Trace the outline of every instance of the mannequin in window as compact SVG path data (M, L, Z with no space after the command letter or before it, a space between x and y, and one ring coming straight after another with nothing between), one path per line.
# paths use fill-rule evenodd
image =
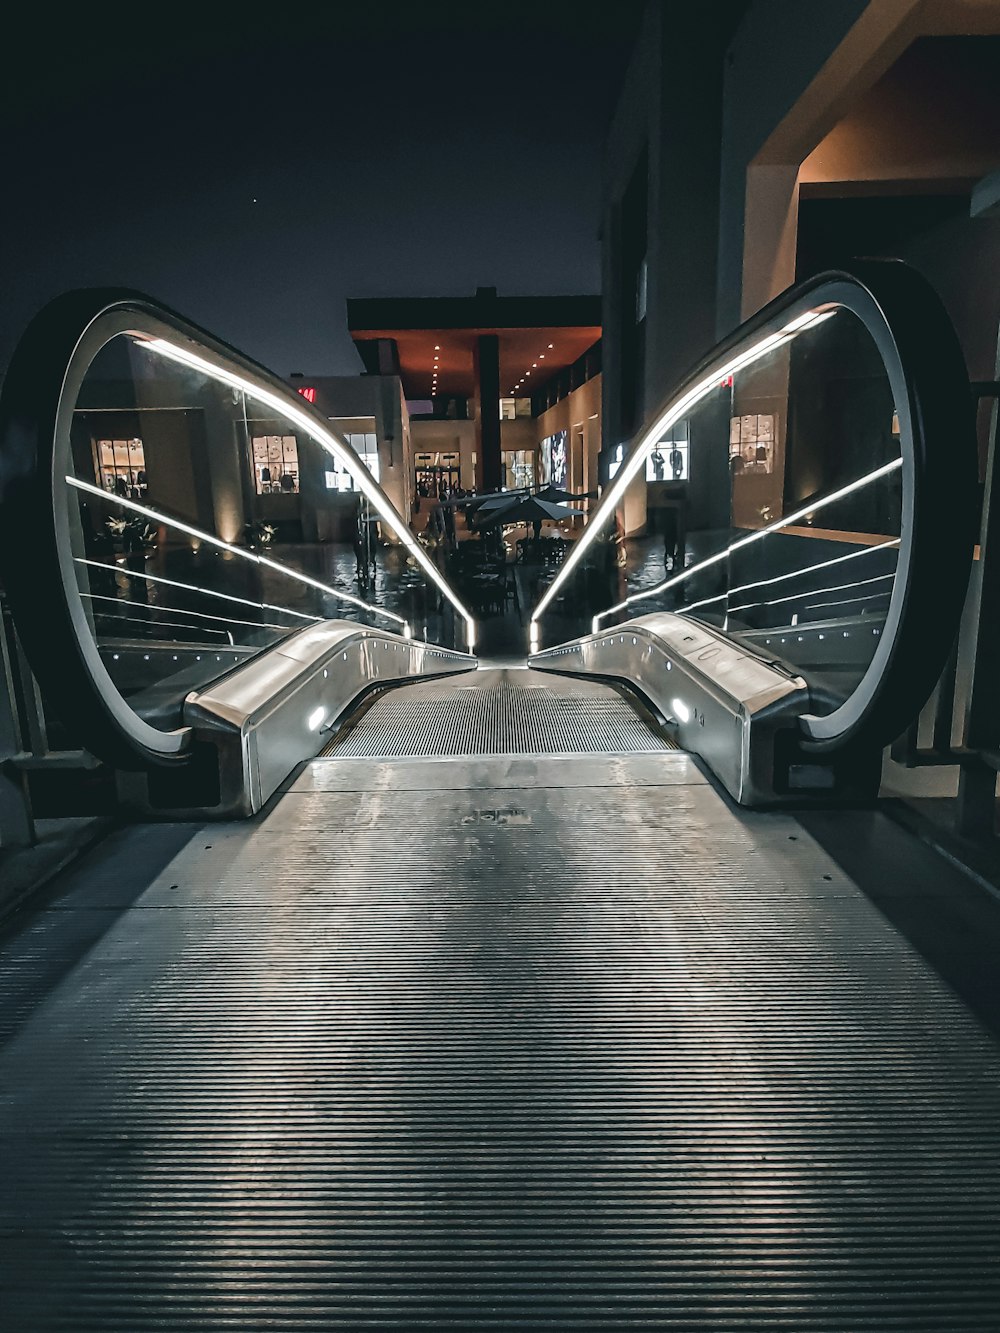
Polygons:
M671 451L669 455L669 461L674 480L681 479L683 471L683 455L679 449L675 446Z
M270 489L271 477L271 473L269 467L262 467L260 471L260 478L262 493Z
M283 472L280 478L280 487L281 491L286 493L295 491L295 476L289 472Z

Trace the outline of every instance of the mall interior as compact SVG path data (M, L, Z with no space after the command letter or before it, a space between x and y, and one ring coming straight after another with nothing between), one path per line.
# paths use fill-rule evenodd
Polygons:
M47 304L24 330L0 384L0 1151L0 1313L10 1330L362 1329L995 1330L1000 1327L1000 849L998 831L1000 608L1000 423L1000 6L991 0L835 0L820 6L753 0L691 14L648 4L604 151L601 293L351 298L343 315L359 359L356 376L267 369L147 293L80 286Z

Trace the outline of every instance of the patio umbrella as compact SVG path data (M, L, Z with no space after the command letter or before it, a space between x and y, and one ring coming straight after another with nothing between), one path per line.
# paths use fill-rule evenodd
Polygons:
M516 497L506 506L495 508L491 506L485 513L480 509L480 528L491 527L500 524L526 524L541 520L546 521L560 522L580 517L579 511L532 495Z
M580 493L573 493L549 483L537 492L537 498L547 501L554 502L592 498L596 498L597 490Z
M445 506L461 506L474 511L485 505L491 505L495 506L508 503L511 499L526 493L526 491L509 491L503 492L480 494L461 497L450 497L443 501L438 502Z

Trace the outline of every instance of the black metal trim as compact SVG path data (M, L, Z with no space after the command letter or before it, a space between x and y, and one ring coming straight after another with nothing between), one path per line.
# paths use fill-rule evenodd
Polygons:
M909 523L909 560L899 591L901 602L896 632L889 641L888 658L862 713L833 735L823 719L801 718L806 747L820 753L852 746L882 748L895 740L926 703L946 665L958 633L973 557L978 476L977 445L968 376L958 339L940 298L920 274L899 261L859 263L849 276L876 302L891 340L906 399L909 428L901 433L901 447L912 449L908 499L902 520ZM886 363L891 380L894 368Z
M85 329L109 307L143 299L129 290L104 289L69 292L50 303L33 319L14 351L0 396L0 571L20 637L44 696L76 739L100 758L126 769L139 768L134 743L122 736L104 694L95 686L71 615L60 562L52 481L57 422L68 368ZM163 762L160 756L151 753L146 762Z

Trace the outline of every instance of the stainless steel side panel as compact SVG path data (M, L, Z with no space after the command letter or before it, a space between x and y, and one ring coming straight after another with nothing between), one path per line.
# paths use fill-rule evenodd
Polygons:
M671 613L656 613L533 655L528 662L536 669L587 674L622 679L639 691L665 716L676 721L678 741L684 748L702 757L734 798L742 805L769 805L780 800L775 771L775 737L780 730L797 730L797 717L810 706L807 683L746 652L723 635ZM824 781L820 768L816 768L816 783Z
M221 793L220 805L202 813L220 817L253 814L261 808L297 764L317 754L326 741L330 728L361 694L372 688L422 676L477 669L476 657L344 621L327 621L300 631L204 691L190 694L184 705L184 723L193 729L196 740L210 743L218 752Z

